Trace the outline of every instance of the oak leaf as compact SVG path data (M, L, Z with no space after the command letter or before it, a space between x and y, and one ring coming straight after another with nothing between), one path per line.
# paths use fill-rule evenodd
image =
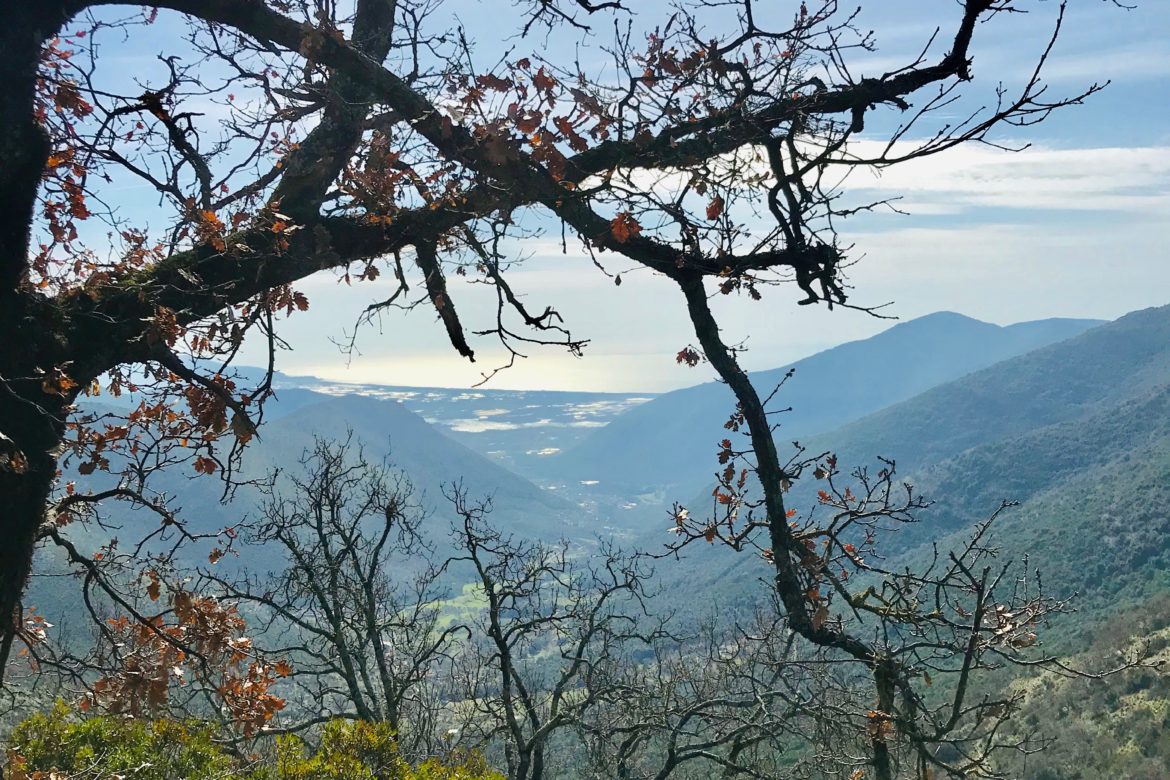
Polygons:
M708 220L713 221L718 219L723 214L725 203L721 196L717 195L708 203L706 210L706 215Z
M614 238L620 243L624 243L640 234L642 230L641 226L633 216L628 212L622 211L611 221L611 232Z

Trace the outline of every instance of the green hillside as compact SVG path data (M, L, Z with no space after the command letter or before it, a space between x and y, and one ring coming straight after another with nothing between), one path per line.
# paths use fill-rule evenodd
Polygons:
M1014 682L1010 687L1025 697L1009 724L1016 735L1032 734L1049 745L1044 751L1030 755L1002 755L1002 770L1010 777L1026 780L1099 780L1103 778L1125 778L1129 780L1162 780L1170 775L1170 675L1166 674L1170 659L1170 598L1164 593L1137 607L1117 614L1098 633L1090 647L1069 660L1071 667L1083 670L1114 670L1123 660L1145 652L1148 664L1102 678L1060 675L1048 672Z
M1048 320L1001 327L949 312L940 312L895 326L869 339L845 344L794 363L794 373L775 400L774 408L792 407L792 412L779 417L778 441L786 441L829 430L994 363L1079 334L1100 323L1092 320ZM717 444L726 434L723 424L735 407L732 393L721 383L708 383L664 394L623 414L567 452L543 461L549 477L567 480L597 480L613 489L626 488L635 492L691 490L711 478ZM765 395L786 376L788 367L751 374L758 390Z
M831 433L819 435L806 442L812 451L828 449L837 453L842 463L869 463L878 455L896 459L904 475L982 444L1011 437L1055 423L1083 418L1170 383L1170 306L1135 312L1075 337L1002 362L889 407Z
M1040 567L1050 592L1078 595L1079 617L1065 621L1057 635L1068 638L1104 619L1117 604L1133 604L1170 587L1170 551L1164 543L1170 494L1170 306L1137 312L1068 340L1001 363L939 387L805 443L812 452L834 451L845 468L874 463L878 456L896 459L901 476L936 504L911 525L884 540L882 550L904 564L915 562L919 547L931 541L956 542L973 523L990 515L1004 499L1022 503L1002 517L994 537L1006 559L1029 555L1033 566ZM756 558L699 545L689 552L688 560L662 569L669 582L708 583L715 593L739 597L753 590L764 571ZM806 478L789 493L790 505L803 511L815 506L817 482ZM710 505L710 488L697 494L688 505L698 512ZM662 527L646 534L647 545L659 545L668 538Z
M970 522L986 515L1003 497L1022 502L1003 516L993 537L1005 560L1018 560L1028 555L1030 568L1040 571L1050 593L1074 596L1077 614L1059 620L1054 638L1063 649L1075 636L1093 631L1118 610L1140 603L1157 594L1170 592L1170 548L1165 541L1170 533L1170 387L1142 399L1128 402L1082 421L1048 427L1016 438L981 447L926 471L916 482L927 495L939 496L939 504L924 516L923 525L907 530L902 543L940 537L943 548L959 539ZM904 557L911 564L920 554L910 550Z

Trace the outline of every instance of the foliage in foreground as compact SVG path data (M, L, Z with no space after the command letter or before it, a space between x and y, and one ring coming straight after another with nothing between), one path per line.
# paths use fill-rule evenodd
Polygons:
M6 776L11 780L48 780L63 775L80 780L132 777L136 780L209 780L213 778L245 778L249 780L503 780L503 776L491 770L477 753L452 754L445 759L433 757L413 767L400 755L392 729L384 724L333 720L322 728L315 750L293 735L277 737L274 750L259 755L237 756L213 739L210 726L196 721L148 720L107 716L77 720L63 703L48 712L27 718L14 731L7 746Z

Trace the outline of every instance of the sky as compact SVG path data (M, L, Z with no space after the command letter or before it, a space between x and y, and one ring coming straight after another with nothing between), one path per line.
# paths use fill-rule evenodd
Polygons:
M1051 317L1115 318L1129 311L1170 302L1170 36L1170 1L1137 0L1134 10L1119 9L1107 0L1073 0L1044 78L1054 96L1078 92L1093 82L1112 82L1102 93L1031 128L1006 128L996 140L1028 149L1011 154L988 146L969 146L886 170L880 177L858 171L846 183L850 198L900 197L901 214L869 215L842 223L839 234L859 261L848 270L853 302L866 305L891 304L882 313L904 320L947 309L1000 325ZM680 295L672 283L609 257L607 271L621 274L622 285L599 271L571 239L563 252L558 233L517 243L513 250L526 261L509 278L532 308L556 307L576 336L590 339L581 359L550 348L534 348L516 366L496 376L488 387L658 392L713 378L710 368L678 366L673 355L694 341ZM326 272L298 285L311 300L311 310L285 321L281 335L294 349L279 356L280 370L344 381L423 386L469 387L505 358L488 337L471 340L479 359L469 364L452 350L432 310L422 307L408 314L395 312L357 333L358 354L342 354L335 342L347 342L362 307L390 293L381 282L348 287ZM837 344L875 334L894 323L854 311L797 305L797 290L782 286L757 303L738 298L715 301L727 341L748 347L741 359L748 369L774 368ZM999 17L975 33L973 101L990 99L997 83L1018 83L1045 44L1059 5L1054 0L1023 2L1030 14ZM937 0L872 0L862 3L861 26L875 30L879 50L856 63L855 73L879 73L916 55L937 25L952 30L959 6ZM494 32L490 10L501 2L449 0L441 10L463 21L482 41L476 56L490 66L504 44ZM488 290L452 279L452 295L469 330L490 325L495 301ZM884 122L871 120L861 144L879 144ZM600 39L577 50L587 64ZM557 41L534 41L547 51Z

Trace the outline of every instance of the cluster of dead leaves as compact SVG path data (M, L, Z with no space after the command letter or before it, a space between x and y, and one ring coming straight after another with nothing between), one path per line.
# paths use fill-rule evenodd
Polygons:
M143 621L121 616L107 620L106 629L117 651L115 669L98 680L78 704L84 712L96 707L108 712L135 716L156 715L166 709L173 688L201 684L218 697L236 725L248 737L265 726L284 706L284 701L270 690L277 680L292 673L292 668L284 659L269 662L259 656L244 633L247 626L235 607L209 597L196 595L181 589L167 590L158 573L150 569L144 573L146 596L153 602L167 601L169 608Z

